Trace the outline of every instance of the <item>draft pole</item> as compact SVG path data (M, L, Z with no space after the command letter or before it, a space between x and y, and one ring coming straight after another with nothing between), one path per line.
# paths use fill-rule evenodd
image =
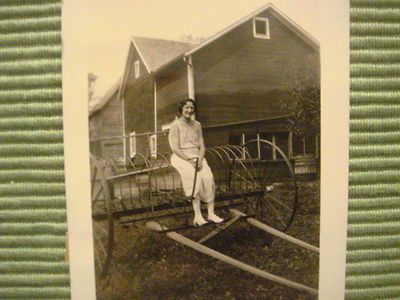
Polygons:
M318 291L315 289L295 282L259 269L239 261L221 253L203 245L196 242L183 236L174 231L164 233L168 237L177 242L193 249L201 253L205 254L235 267L244 271L251 273L255 275L269 280L298 290L305 291L313 295L318 295ZM167 230L167 228L154 221L146 222L146 226L151 229L157 231L162 231Z
M319 253L319 248L318 248L303 241L286 234L271 227L253 218L247 217L248 216L244 213L236 209L229 209L230 212L235 216L239 216L245 218L246 218L247 222L252 225L260 229L287 241L295 244L301 247L314 252Z

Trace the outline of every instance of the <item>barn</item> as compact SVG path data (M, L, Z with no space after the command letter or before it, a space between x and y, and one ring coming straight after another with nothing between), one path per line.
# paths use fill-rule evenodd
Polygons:
M120 79L114 83L102 97L89 100L89 126L90 148L91 153L99 157L123 157L123 143L122 139L123 131L123 115L122 102L117 98L120 84Z
M139 37L132 38L125 67L117 97L122 104L123 116L123 134L132 136L124 141L124 153L133 157L137 152L155 156L157 152L168 152L167 134L150 134L167 130L174 119L178 101L189 97L195 99L197 105L196 118L202 123L206 146L229 144L240 144L257 137L264 138L277 144L290 157L300 154L312 154L318 158L319 152L319 133L299 138L293 132L290 126L291 114L284 108L294 100L291 91L292 80L291 75L300 71L310 78L307 82L310 88L319 89L320 71L319 43L290 19L269 3L199 44L191 44L174 41ZM258 158L269 159L278 159L275 150ZM255 149L256 155L260 156L260 149Z

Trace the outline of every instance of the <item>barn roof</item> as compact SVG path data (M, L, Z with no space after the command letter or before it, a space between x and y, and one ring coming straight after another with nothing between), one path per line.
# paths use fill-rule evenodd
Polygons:
M175 41L162 39L158 39L142 37L133 37L132 41L140 55L145 65L149 72L154 72L164 65L168 63L176 57L181 55L196 46L196 44Z
M118 79L107 91L102 97L100 97L93 99L89 101L89 116L90 116L104 107L112 97L116 93L118 92L121 80L122 79Z

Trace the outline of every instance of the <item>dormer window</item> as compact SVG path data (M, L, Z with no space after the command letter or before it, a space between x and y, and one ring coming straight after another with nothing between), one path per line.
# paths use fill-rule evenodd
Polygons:
M135 78L138 78L140 75L140 64L139 60L137 61L135 61Z
M260 18L258 17L253 19L253 33L255 38L259 38L270 39L269 24L269 23L267 18Z

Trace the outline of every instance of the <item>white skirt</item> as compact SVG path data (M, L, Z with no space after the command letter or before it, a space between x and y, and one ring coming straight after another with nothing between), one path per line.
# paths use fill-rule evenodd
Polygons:
M209 166L205 158L204 157L202 165L203 166L201 170L197 172L196 182L195 186L194 197L200 199L205 202L214 201L215 195L215 185L213 175ZM187 197L191 196L193 191L193 186L195 174L195 170L192 164L188 161L184 160L175 154L172 154L171 159L171 165L177 170L180 175L184 192ZM183 152L190 157L198 157L198 155L194 155L192 148L190 153Z

